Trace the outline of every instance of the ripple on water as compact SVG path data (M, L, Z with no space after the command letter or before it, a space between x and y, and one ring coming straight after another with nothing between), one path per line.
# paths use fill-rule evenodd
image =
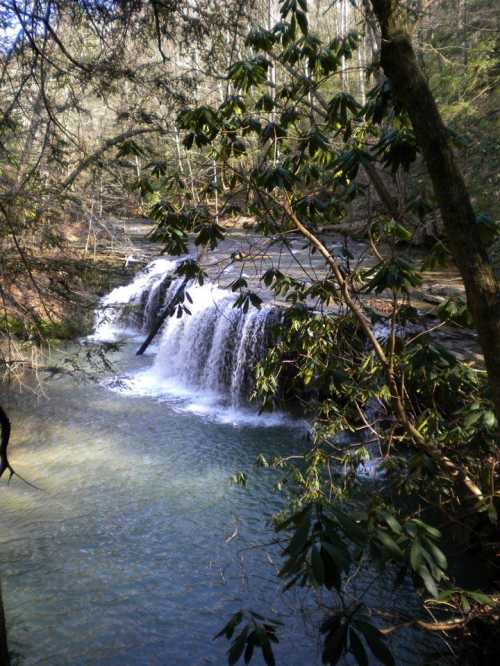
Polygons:
M39 492L16 481L3 489L0 562L12 649L22 655L22 665L127 664L223 664L227 644L211 639L231 613L244 604L268 614L286 610L274 580L274 567L254 545L268 542L271 536L261 509L278 510L281 500L271 492L272 475L255 471L247 491L230 485L229 476L239 470L251 472L257 454L274 455L302 445L300 430L287 427L236 427L184 411L177 405L140 395L129 397L94 384L81 384L70 378L48 382L44 399L9 397L7 404L13 423L12 460L21 474L42 488ZM309 662L314 644L290 632L290 646L281 648L288 664L299 666ZM236 531L236 538L225 542Z

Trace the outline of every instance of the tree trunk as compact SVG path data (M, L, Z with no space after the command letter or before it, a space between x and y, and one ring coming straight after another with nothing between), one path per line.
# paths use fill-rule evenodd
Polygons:
M3 603L2 599L2 595L1 582L0 583L0 666L9 666L10 662L9 657L7 641L7 636Z
M6 470L12 474L12 469L9 462L7 450L10 437L11 427L10 421L6 413L0 405L0 424L1 432L0 455L0 478ZM9 659L5 618L2 596L1 581L0 582L0 666L9 666Z
M381 62L384 72L391 82L395 94L406 108L414 129L417 143L423 154L441 213L450 249L464 282L468 305L477 328L487 370L497 417L500 423L500 287L496 279L485 247L480 238L479 229L465 183L456 163L450 144L448 132L442 120L432 93L425 77L418 64L412 45L405 11L398 0L370 0L381 30Z

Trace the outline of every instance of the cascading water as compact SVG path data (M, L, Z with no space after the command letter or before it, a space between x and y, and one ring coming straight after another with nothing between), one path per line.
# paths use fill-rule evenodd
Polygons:
M130 284L113 289L110 293L101 299L100 306L95 313L94 332L90 339L95 341L112 342L124 337L133 336L149 329L158 310L159 302L171 281L171 273L175 269L177 262L161 258L153 261L142 271L138 273Z
M215 408L220 416L220 409L239 410L247 405L253 386L253 372L256 365L265 355L270 327L279 314L274 306L266 305L260 309L252 308L246 312L234 306L236 295L209 282L203 285L191 284L187 289L191 302L185 302L191 313L167 318L152 349L154 360L152 366L114 383L114 387L129 393L154 395L158 397L171 396L189 400L189 408L200 413L213 413ZM95 332L91 339L98 341L110 341L147 334L155 322L177 293L183 280L173 277L176 262L160 259L152 262L127 286L115 289L101 301L101 307L96 316ZM271 417L272 423L282 420L282 414Z
M233 308L235 295L209 284L192 287L189 292L193 302L190 306L191 315L184 315L180 318L172 317L168 319L162 332L159 349L152 369L159 379L174 380L182 385L207 391L220 396L235 408L245 402L252 387L252 371L265 354L266 334L273 310L270 306L259 310L253 309L245 313L241 309ZM172 292L178 286L174 283L171 288Z

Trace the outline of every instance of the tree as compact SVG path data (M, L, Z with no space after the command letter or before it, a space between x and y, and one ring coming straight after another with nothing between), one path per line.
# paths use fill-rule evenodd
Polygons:
M467 189L452 151L449 133L442 120L426 79L419 65L411 41L409 11L400 0L372 0L371 4L381 29L381 64L392 85L396 97L402 104L410 117L418 146L422 151L429 172L444 224L448 243L465 284L468 305L473 316L483 352L497 417L500 421L500 286L495 276L483 237L481 224L474 212Z
M218 92L217 72L228 65L238 45L240 32L250 19L254 3L228 2L222 12L206 0L194 3L136 2L127 3L44 1L26 4L13 0L1 0L0 5L0 28L3 40L0 52L0 310L0 366L10 376L31 365L18 341L41 344L49 338L75 335L85 324L94 302L84 281L99 283L98 249L112 252L116 226L111 218L138 212L141 173L152 150L159 169L170 164L192 181L192 163L178 143L178 131L172 119L189 97ZM234 41L228 50L228 35ZM128 186L137 179L134 191Z
M326 262L323 276L292 276L275 267L260 276L264 286L289 303L266 359L256 370L255 400L264 408L295 402L315 421L312 447L299 464L283 459L259 464L283 470L283 487L293 487L289 513L276 519L277 529L287 537L281 574L287 588L304 584L327 591L336 602L322 625L324 663L335 664L347 650L362 664L367 660L365 644L382 663L393 663L374 620L377 608L366 609L344 589L344 580L366 558L382 566L390 562L404 575L409 572L427 608L445 599L453 613L429 622L413 619L411 624L427 631L458 631L483 621L493 635L497 598L491 577L484 581L485 590L469 590L449 572L440 529L456 521L466 524L476 543L492 539L479 556L486 570L493 570L499 499L495 376L489 386L481 372L461 362L438 343L411 304L411 295L422 281L418 270L402 247L418 223L409 200L394 201L394 182L424 157L429 169L459 267L466 270L467 295L477 323L486 328L480 339L494 346L487 369L495 359L494 284L484 241L497 235L498 227L483 217L471 218L470 201L463 217L452 218L451 212L469 201L434 103L420 74L417 110L408 108L408 98L399 94L398 81L378 77L363 106L348 92L342 66L352 58L360 37L351 33L325 41L311 31L304 0L287 0L281 4L281 20L273 28L254 27L246 41L250 53L230 67L227 74L232 87L223 103L184 109L178 118L184 145L218 161L229 182L222 209L244 199L256 220L255 230L287 251L287 234L296 230ZM161 177L153 178L156 197L150 212L158 224L156 236L172 254L184 254L191 233L196 243L215 247L224 234L218 213L172 200ZM321 232L326 227L345 230L357 205L368 205L369 182L380 199L377 212L365 222L373 261L369 268L355 261L346 242L340 253ZM278 630L267 621L240 613L221 632L232 641L230 663L260 646L268 663L273 663L270 648ZM360 484L355 473L366 456L367 441L380 447L385 480L379 494L353 515L348 501ZM231 286L237 295L236 307L259 307L260 299L242 277ZM395 65L385 51L394 41L393 33L382 32L392 40L382 45L382 63L388 75L407 61L409 39L398 36L406 47ZM429 103L437 127L426 127L429 135L439 140L437 166L431 163L431 149L420 114L429 111L422 101ZM381 336L376 327L385 319L373 308L369 295L384 294L388 304L387 335ZM202 276L202 266L180 265L180 275ZM336 437L346 431L352 434L351 446L341 446ZM440 309L447 323L456 316L450 303ZM444 242L440 238L429 258L437 261ZM410 325L419 326L415 335L404 334ZM477 295L489 296L485 304L478 304ZM271 66L281 69L270 77ZM444 196L448 187L452 205ZM494 638L483 648L490 651Z

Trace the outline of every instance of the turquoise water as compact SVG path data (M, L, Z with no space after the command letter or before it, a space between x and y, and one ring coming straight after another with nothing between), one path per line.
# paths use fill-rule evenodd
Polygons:
M273 474L252 468L257 454L279 454L304 447L304 431L294 423L278 426L238 425L238 415L220 422L218 413L199 415L184 410L185 399L172 397L161 400L111 391L96 382L82 382L71 376L58 376L43 381L43 395L10 393L1 399L12 420L11 459L18 472L41 489L36 491L17 480L1 484L0 565L11 648L21 664L81 665L128 664L223 664L228 645L223 639L215 642L211 639L235 610L245 606L270 616L291 616L282 646L276 649L282 663L299 665L316 663L315 641L295 611L301 600L291 595L281 596L274 573L280 559L275 547L258 547L273 539L265 518L280 507L280 499L272 490ZM116 357L119 368L139 370L149 367L152 358L134 358L134 345L130 345ZM230 484L229 477L237 471L246 471L250 476L247 490Z

